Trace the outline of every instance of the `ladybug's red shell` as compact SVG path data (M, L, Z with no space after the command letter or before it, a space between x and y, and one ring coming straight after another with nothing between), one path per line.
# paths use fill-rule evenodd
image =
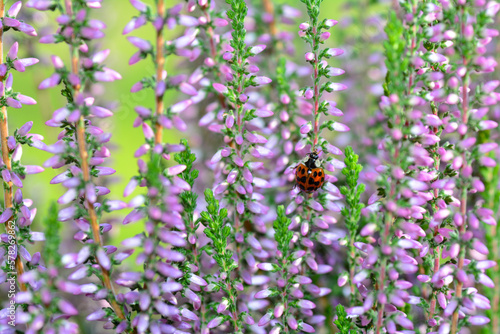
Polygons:
M295 174L296 178L296 182L301 190L307 193L311 193L315 191L321 187L324 183L325 175L323 168L319 167L315 168L308 168L305 164L301 163L296 167L296 172Z

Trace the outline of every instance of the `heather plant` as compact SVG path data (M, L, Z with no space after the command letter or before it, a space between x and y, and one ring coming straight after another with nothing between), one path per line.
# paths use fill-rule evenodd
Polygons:
M46 122L49 127L62 128L57 143L42 148L55 155L45 162L43 166L55 169L63 168L63 171L51 180L51 184L61 184L67 189L57 202L60 206L58 220L63 222L72 221L77 229L73 239L81 244L78 250L73 249L62 257L61 262L65 268L74 269L68 279L78 281L94 274L97 279L96 283L76 284L61 284L58 288L62 291L75 295L85 294L95 300L106 300L110 307L101 308L86 317L91 321L108 318L110 323L126 320L123 307L118 299L111 277L112 267L116 264L112 254L116 252L116 246L105 246L102 233L111 230L111 225L103 221L103 214L124 208L126 204L122 202L102 199L98 196L109 194L109 189L98 185L97 177L114 174L114 169L102 165L110 154L109 150L105 145L111 136L98 127L96 120L112 116L112 111L94 104L95 100L90 94L88 87L94 82L111 82L121 78L118 73L102 64L108 55L110 50L92 51L89 42L103 37L104 22L89 18L89 12L94 8L100 8L100 2L85 3L68 0L61 4L43 1L31 1L29 5L39 10L54 10L60 12L57 21L59 28L55 34L44 36L40 39L40 43L65 43L69 47L70 63L67 67L60 57L55 55L51 57L55 73L40 83L39 89L46 89L62 85L61 94L68 100L66 104L54 112L51 119ZM43 328L37 325L36 330Z
M1 254L3 306L0 319L1 333L263 333L495 333L499 331L498 158L499 84L494 49L499 33L494 24L500 5L496 1L424 0L334 2L309 0L281 3L265 0L130 1L131 19L119 24L123 42L134 48L121 75L104 64L114 47L99 51L113 36L103 34L113 17L96 10L117 0L28 0L26 6L38 10L23 16L34 23L17 19L21 0L6 10L0 0L1 32L21 32L34 38L38 11L47 12L57 29L38 39L50 51L51 75L38 83L38 89L60 91L52 117L45 117L49 137L57 138L55 144L45 144L41 135L30 133L34 122L8 125L16 109L36 101L12 88L38 60L20 55L34 53L48 59L35 45L13 41L4 59L0 38L0 119L1 173L4 191L0 220L6 227ZM57 172L51 187L57 196L46 212L40 215L30 198L35 188L24 180L27 175L44 172L30 146L52 156L40 164ZM101 101L103 89L116 90L119 78L127 81L137 72L141 78L126 89L123 123ZM134 146L124 145L107 130L123 128L134 138ZM128 157L126 166L110 160L111 153ZM29 154L31 166L20 163L24 145ZM314 174L299 179L297 175L314 167ZM124 191L122 197L108 189L115 186ZM32 231L40 219L44 233ZM328 17L335 7L339 22ZM317 157L317 165L302 166ZM129 175L111 181L110 175ZM302 179L317 182L309 188ZM126 119L132 109L135 119Z
M36 36L36 31L32 26L17 17L22 7L22 1L14 2L7 11L2 0L0 6L0 13L2 25L0 29L0 96L1 104L0 127L2 158L0 165L1 175L3 182L3 203L0 216L0 222L5 225L5 233L1 234L2 246L1 256L2 262L2 270L1 281L8 285L7 291L11 299L18 299L18 305L12 303L3 311L5 315L2 319L2 331L13 328L17 323L12 315L18 312L25 315L24 319L19 323L25 323L29 320L24 312L33 302L32 295L37 289L37 284L29 284L29 277L34 275L39 265L41 256L40 252L33 252L32 245L37 241L43 241L43 233L31 231L31 226L36 215L37 211L31 199L24 198L22 189L27 175L43 172L43 168L39 166L26 165L21 162L23 154L23 147L29 146L39 148L43 147L42 136L30 132L33 126L33 122L28 122L12 131L9 127L9 119L14 109L19 109L26 105L33 105L37 103L34 99L15 90L13 73L29 71L28 67L36 64L40 61L35 58L22 58L19 53L19 43L14 41L5 56L4 51L6 34L10 29L11 33L21 32L30 37Z
M28 243L33 242L30 226L36 214L36 208L29 208L33 202L28 199L24 203L22 194L23 180L27 175L42 172L43 168L36 166L23 166L21 161L23 145L36 146L41 147L41 136L29 133L34 122L28 122L10 134L8 124L8 110L18 109L25 105L37 104L35 100L13 90L13 71L25 72L26 67L39 63L37 58L18 58L19 45L16 41L11 46L6 56L4 56L4 44L2 39L0 50L2 64L0 64L0 76L1 80L0 89L2 101L2 114L0 123L2 155L1 171L4 188L4 203L0 220L6 226L6 233L1 236L5 244L3 256L6 263L3 278L6 279L6 273L14 273L20 277L24 272L24 266L23 259L28 262L32 260L31 256L26 249ZM16 17L21 9L23 3L19 1L12 5L8 11L5 10L5 4L0 2L0 12L2 16L2 35L9 30L16 32L22 32L30 36L36 35L34 28L24 22L17 20ZM19 282L19 288L24 292L27 288L24 283Z
M360 237L365 236L373 227L373 223L366 225L361 229L361 211L365 206L361 201L361 197L365 189L365 185L359 182L359 175L362 170L362 165L358 164L358 155L356 155L351 147L347 147L345 151L345 167L342 171L346 178L346 186L342 186L340 189L341 194L345 196L346 205L342 208L341 213L345 218L345 224L348 231L348 267L348 275L342 275L339 283L343 283L348 277L350 288L350 294L351 300L355 300L357 292L354 279L356 270L356 261L359 256L355 243L360 241Z

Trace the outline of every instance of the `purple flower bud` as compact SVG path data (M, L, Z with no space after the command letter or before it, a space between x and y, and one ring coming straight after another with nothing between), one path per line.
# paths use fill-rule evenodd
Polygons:
M181 315L186 318L193 321L198 321L199 319L199 318L196 314L189 310L185 308L184 307L181 311Z
M8 58L12 60L16 59L17 58L18 50L18 42L15 42L11 47L7 55Z
M0 76L2 76L2 77L6 75L7 71L7 66L4 64L0 64ZM4 87L2 82L0 87ZM3 97L4 93L4 92L0 92L2 95Z
M219 304L217 308L217 313L221 313L225 311L228 308L229 304L229 300L224 298L222 302L220 303Z
M195 284L201 286L207 286L208 284L205 280L197 275L193 274L191 274L189 278L190 281Z
M304 22L299 25L299 29L304 30L305 30L309 29L310 25L308 22Z
M307 61L311 61L315 60L315 56L314 53L310 52L307 52L305 55L305 60Z
M482 130L487 130L494 129L494 128L498 127L498 123L494 121L490 120L483 120L479 122L479 128Z
M281 327L276 326L274 327L273 327L269 333L270 334L279 334L281 331Z
M350 131L349 127L343 124L338 122L334 122L331 126L331 128L333 131L344 132Z
M185 82L184 82L179 85L179 87L180 91L187 95L194 96L198 95L198 91L192 86L189 84Z
M167 175L171 176L180 174L182 172L186 169L186 166L184 165L176 165L178 166L174 166L167 169Z
M260 299L266 298L273 294L273 291L269 289L265 289L260 291L255 294L255 298Z
M6 26L15 28L20 26L21 23L17 20L12 18L7 17L3 17L2 20L3 25Z
M272 313L267 313L262 317L261 318L258 323L258 326L264 326L268 324L271 321Z
M249 325L253 325L255 322L253 318L248 314L244 314L243 317L244 322Z
M100 249L97 250L96 255L99 263L104 269L109 270L111 267L111 263L109 259L104 250L100 248Z
M22 1L17 1L9 8L8 12L8 16L12 17L16 17L18 14L22 6Z
M173 105L170 110L173 113L179 113L185 110L191 105L193 104L193 101L191 100L183 100L185 101L181 101Z
M308 122L301 126L300 131L301 134L305 134L309 133L312 129L312 125L311 122Z
M255 78L255 83L258 85L263 85L271 83L273 81L270 78L262 76L258 76L256 77Z
M265 50L266 46L266 45L261 44L263 45L258 45L250 48L249 52L253 55L256 55L260 53Z
M296 330L298 328L298 324L294 316L293 315L289 315L287 318L287 323L290 328L294 330Z
M308 333L314 333L315 331L315 329L310 325L304 322L300 324L300 328L303 332Z
M333 57L338 56L343 54L345 52L341 49L337 48L330 48L329 50L328 48L327 54L328 56Z
M317 306L314 303L308 300L300 299L297 304L300 308L307 309L313 309Z
M106 314L104 310L100 309L90 314L85 318L90 321L94 321L102 319L106 316Z
M377 225L373 223L372 223L365 225L361 231L360 230L360 235L363 236L373 235L373 234L376 230L377 229Z
M16 70L20 72L24 72L25 71L25 67L23 63L19 60L15 60L13 63L13 66Z
M305 92L304 97L307 99L311 99L314 95L313 91L311 89L307 89Z
M257 111L255 113L256 116L261 117L269 117L274 115L274 114L271 110L261 109L257 109Z
M17 99L18 99L20 103L28 105L34 105L38 103L32 98L31 97L20 94L18 94Z
M7 100L7 105L13 108L17 108L18 109L22 107L21 103L17 100L14 99L10 97L8 97Z
M207 327L207 328L211 329L217 327L222 323L223 319L223 317L217 317L208 322Z
M490 321L490 319L484 316L477 315L475 316L471 316L469 319L469 323L472 325L476 326L480 326L488 324Z
M74 316L78 314L78 312L76 308L70 303L67 301L63 299L60 299L58 303L58 307L61 311L62 313L67 315Z

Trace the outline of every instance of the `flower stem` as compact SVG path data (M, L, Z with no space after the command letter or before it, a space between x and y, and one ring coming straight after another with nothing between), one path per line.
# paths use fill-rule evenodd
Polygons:
M211 16L209 10L209 5L203 7L203 12L207 21L207 28L206 33L209 39L210 53L211 57L215 63L214 67L215 66L219 67L218 66L217 59L217 53L216 44L214 34L214 30L211 25ZM227 108L224 95L222 93L218 93L217 96L220 104L223 109ZM221 72L217 70L216 71L217 78L221 81Z
M157 69L156 78L159 83L163 78L163 72L165 64L164 49L164 35L163 37L164 29L164 24L161 24L161 27L158 29L156 39L156 71ZM162 94L156 97L156 116L159 117L163 113L164 105L164 92ZM162 141L163 126L157 121L155 127L156 128L155 135L155 144L160 144ZM164 20L165 14L165 5L164 0L157 0L157 12L158 16Z
M319 129L319 120L320 116L318 110L319 112L319 101L320 97L319 88L319 68L318 57L319 57L317 43L315 38L313 41L313 50L315 59L314 62L314 139L312 147L312 152L314 152L318 143ZM313 34L316 35L317 31L317 27L313 27Z
M462 95L462 120L463 124L467 124L468 116L468 98L469 74L466 70L463 80ZM462 195L460 203L460 212L463 218L463 222L459 229L459 238L461 239L466 230L467 222L467 188L466 185L462 191ZM459 306L458 305L453 314L452 319L451 334L456 334L458 331ZM459 272L463 269L465 254L466 252L464 247L461 247L457 267L457 272ZM459 279L455 288L455 298L461 299L463 284ZM461 32L464 36L465 24L464 10L462 8L461 23ZM466 56L462 55L463 65L467 70L467 61ZM467 166L465 154L463 152L463 159L464 163L461 170L464 170Z
M8 125L8 116L7 109L4 105L1 109L0 130L1 141L2 157L3 162L8 170L12 171L12 163L7 142L9 136ZM9 208L13 206L13 182L4 182L4 195L5 209ZM17 253L15 263L16 270L18 279L24 272L24 267L18 251ZM8 222L13 218L11 217L7 220L6 227L6 231L8 235L15 236L15 225ZM4 63L3 46L3 27L0 31L0 62ZM4 0L0 0L0 17L3 17L5 13L5 7ZM26 291L27 289L25 284L18 281L19 287L21 291ZM5 76L0 78L2 82L5 80ZM3 87L5 91L5 84ZM15 239L17 245L17 239Z
M392 212L387 212L385 219L385 227L383 237L382 247L387 244L393 219ZM379 279L378 286L379 293L383 293L385 286L386 264L386 258L384 257L382 261ZM383 314L385 306L384 304L380 303L378 311L376 331L377 334L380 334L383 323Z
M86 146L86 141L85 120L83 114L75 125L76 129L76 140L77 138L82 173L84 182L88 183L92 182L90 175L90 170L88 161L89 155ZM111 283L109 270L103 267L96 258L101 270L102 277L102 281L106 289L111 292L112 296L108 300L116 314L121 320L126 319L121 308L116 301L116 294L113 284ZM93 203L86 199L86 205L88 212L90 223L95 244L102 248L103 244L100 233L100 227ZM70 45L72 73L78 76L79 70L79 60L78 49L74 45ZM72 0L66 0L65 3L66 11L69 16L72 16ZM73 87L75 100L78 98L82 85L78 84Z
M434 264L433 273L439 272L440 267L440 260L441 254L440 247L436 246L433 253L434 259ZM437 302L436 295L433 291L431 297L428 320L433 318L436 308ZM438 156L435 160L434 165L435 170L439 172L440 164L440 159ZM436 105L431 105L432 110L433 114L437 116L438 112ZM434 198L437 198L439 194L439 189L433 189ZM437 135L438 128L434 127L430 132ZM433 211L437 213L438 209L437 204L433 204ZM438 227L435 227L434 232L434 238L438 233Z

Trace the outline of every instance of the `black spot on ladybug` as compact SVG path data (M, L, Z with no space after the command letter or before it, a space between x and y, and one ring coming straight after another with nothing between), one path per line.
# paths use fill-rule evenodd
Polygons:
M316 170L313 175L315 177L317 177L318 173Z
M313 178L312 178L310 178L308 182L310 185L316 184L315 183Z
M315 187L308 187L307 190L309 192L316 190L315 189Z
M299 184L299 188L302 190L305 190L305 188L303 184Z
M306 176L304 176L300 178L299 181L299 182L304 183L305 183L307 179Z
M322 172L321 171L317 174L320 176L322 176Z
M316 181L318 182L315 182L315 185L319 187L320 185L320 181Z

